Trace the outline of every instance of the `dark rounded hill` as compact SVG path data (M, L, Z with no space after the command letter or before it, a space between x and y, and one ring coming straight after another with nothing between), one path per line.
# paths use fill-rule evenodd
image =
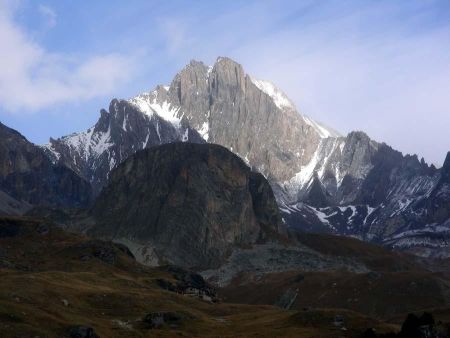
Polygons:
M277 206L271 187L263 175L254 172L237 156L222 146L211 144L173 143L143 150L130 157L113 171L108 184L100 194L92 210L96 225L89 231L93 235L109 239L122 240L143 246L155 253L159 263L171 263L186 267L207 268L216 267L222 264L234 246L245 246L275 238L281 231L282 225Z

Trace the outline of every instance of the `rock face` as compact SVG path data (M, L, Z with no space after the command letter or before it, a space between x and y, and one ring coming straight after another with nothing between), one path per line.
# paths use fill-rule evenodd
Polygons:
M292 228L309 231L322 231L353 236L399 248L418 246L434 249L447 246L450 230L447 202L450 198L447 183L443 183L447 166L438 170L413 156L404 156L387 145L373 141L364 133L359 131L343 136L299 113L287 96L269 82L257 80L246 74L241 65L228 58L218 58L212 67L193 60L176 75L169 86L157 86L154 90L127 100L112 100L109 112L103 110L97 124L85 132L53 140L43 147L55 163L64 164L92 183L96 194L106 183L110 171L137 150L175 141L206 142L222 145L241 157L250 166L264 175L272 186L285 221Z
M64 207L84 207L91 201L91 189L89 183L79 177L71 170L64 166L54 165L43 152L41 148L31 143L16 131L0 123L0 201L0 205L4 205L1 211L8 214L21 213L29 209L31 205L57 206Z
M174 78L168 91L168 99L173 105L180 107L179 111L192 127L200 132L208 142L220 144L238 154L265 175L279 181L289 179L310 159L322 137L338 134L299 114L291 101L271 83L254 79L245 73L241 65L228 58L219 58L213 67L208 67L201 62L193 61Z
M221 146L207 144L174 143L141 151L130 157L112 172L109 183L101 192L91 212L97 224L90 230L90 234L119 241L130 241L144 246L158 258L159 263L166 262L185 267L206 268L219 266L230 254L233 247L250 245L259 242L264 242L268 238L274 239L282 231L282 227L277 205L270 186L261 174L253 173L240 158Z

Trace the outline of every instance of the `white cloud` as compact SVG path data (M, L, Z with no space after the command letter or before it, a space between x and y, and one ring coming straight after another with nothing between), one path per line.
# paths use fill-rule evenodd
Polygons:
M90 99L96 97L110 94L117 86L130 79L133 69L133 57L114 53L102 55L95 55L82 60L77 60L70 56L62 53L51 53L30 38L27 34L14 20L14 14L17 8L17 3L2 1L0 5L0 44L1 48L0 69L0 101L3 107L9 111L14 112L24 110L33 111L49 107L56 104Z

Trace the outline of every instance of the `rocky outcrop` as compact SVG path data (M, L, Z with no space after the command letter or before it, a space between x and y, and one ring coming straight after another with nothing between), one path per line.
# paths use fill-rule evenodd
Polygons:
M91 199L91 189L89 183L79 177L71 170L64 166L54 165L43 152L41 148L31 143L15 130L11 129L0 123L0 183L1 199L5 205L3 212L9 214L19 214L29 209L30 204L37 205L67 207L82 207L87 206Z
M175 328L179 326L184 318L181 314L174 312L162 311L164 312L153 312L146 314L142 320L146 327L150 329L158 329L168 324L171 328Z
M160 264L165 262L185 267L208 268L220 266L236 246L245 246L276 239L282 231L282 226L274 196L268 183L262 175L252 172L240 158L221 146L208 144L173 143L141 151L130 157L112 172L108 185L103 189L91 211L96 223L89 233L93 235L118 241L130 241L144 246L155 254Z
M174 266L168 266L161 267L161 270L169 272L176 281L176 284L164 279L157 279L157 285L163 289L181 294L193 296L204 300L217 301L217 293L215 288L204 280L202 276L194 272L190 271Z

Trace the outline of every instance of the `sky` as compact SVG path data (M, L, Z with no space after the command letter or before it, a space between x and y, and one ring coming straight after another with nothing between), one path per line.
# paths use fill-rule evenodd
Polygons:
M43 144L49 139L84 130L96 123L101 108L107 108L112 98L128 98L152 89L158 84L169 84L174 75L192 59L212 65L218 56L227 56L242 64L246 72L256 78L269 80L289 96L301 112L345 134L353 130L361 130L377 141L384 142L403 152L417 155L440 167L450 146L450 0L369 0L239 1L152 1L142 0L120 1L0 0L0 121L20 132L34 143Z

